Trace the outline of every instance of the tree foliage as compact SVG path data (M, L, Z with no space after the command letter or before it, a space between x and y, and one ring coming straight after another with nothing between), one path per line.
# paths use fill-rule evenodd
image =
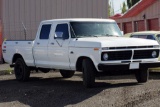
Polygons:
M121 10L122 10L122 13L125 13L127 10L127 6L125 2L123 2Z
M111 2L109 2L108 10L108 14L109 16L113 16L114 14L114 10L113 6Z
M130 8L138 2L141 0L127 0L127 4L128 8Z

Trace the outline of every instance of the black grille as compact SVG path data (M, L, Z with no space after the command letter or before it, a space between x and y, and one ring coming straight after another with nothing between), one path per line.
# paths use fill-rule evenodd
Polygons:
M109 47L109 49L130 49L143 48L153 48L153 46L129 46L127 47Z
M103 52L101 56L101 60L104 61L103 56L105 53L109 54L107 55L109 56L107 61L116 60L130 60L132 55L132 51L130 50L128 51L120 51L108 52Z
M135 49L133 59L140 59L153 58L152 56L152 52L154 51L158 52L157 53L156 59L159 55L159 50L136 50Z

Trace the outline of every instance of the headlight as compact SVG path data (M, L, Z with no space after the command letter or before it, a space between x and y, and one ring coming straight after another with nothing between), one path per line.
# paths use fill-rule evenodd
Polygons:
M103 58L105 61L108 60L109 57L107 53L104 53L103 56Z
M152 56L153 58L157 57L157 52L155 51L152 52Z

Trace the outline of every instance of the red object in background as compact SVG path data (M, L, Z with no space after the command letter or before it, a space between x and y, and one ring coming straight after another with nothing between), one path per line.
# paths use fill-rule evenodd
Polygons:
M124 34L129 33L133 32L132 31L132 22L125 22L123 25Z
M159 22L158 18L154 18L156 19L149 19L148 22L148 30L152 30L159 31Z
M145 24L144 20L138 20L140 21L135 21L134 24L135 28L134 26L136 32L141 31L145 31Z
M138 3L125 13L123 14L114 14L116 15L109 17L112 19L117 19L126 18L133 17L137 15L147 8L151 5L157 1L158 0L143 0Z
M137 15L151 5L157 1L158 0L143 0L141 1L136 5L131 8L128 12L121 17L121 18L125 18L132 17Z
M0 22L0 62L2 62L2 41L3 43L2 36L2 29L1 20Z

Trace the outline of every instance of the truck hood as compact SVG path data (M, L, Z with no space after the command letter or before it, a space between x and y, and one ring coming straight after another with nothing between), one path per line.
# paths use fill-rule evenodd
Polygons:
M89 37L85 38L78 38L77 43L74 45L77 47L114 47L129 46L146 46L155 45L159 45L157 41L153 40L142 39L138 38L133 38L117 37Z

